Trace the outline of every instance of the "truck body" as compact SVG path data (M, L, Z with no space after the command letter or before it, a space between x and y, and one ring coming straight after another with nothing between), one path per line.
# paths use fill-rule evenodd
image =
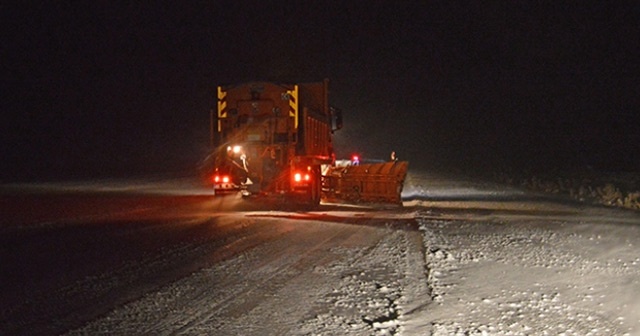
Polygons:
M286 194L308 203L318 204L323 197L339 198L345 191L338 189L344 185L348 185L350 198L354 196L353 189L358 181L340 181L357 175L359 180L367 179L366 174L349 174L345 167L336 168L332 134L342 127L342 112L329 105L329 81L325 80L321 82L292 84L283 84L268 82L253 82L217 87L217 107L211 123L212 149L211 155L214 159L212 183L216 193L242 191L243 195L260 194ZM397 167L405 167L401 177L402 182L406 173L406 163ZM392 198L399 200L399 193ZM356 195L364 194L359 190Z

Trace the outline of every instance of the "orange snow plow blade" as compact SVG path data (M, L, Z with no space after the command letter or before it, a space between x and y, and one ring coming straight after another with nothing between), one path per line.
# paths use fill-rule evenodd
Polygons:
M324 177L323 184L323 194L326 201L336 201L340 200L352 203L359 203L363 202L372 203L385 203L402 204L401 198L401 194L408 167L408 162L404 161L392 162L342 167L331 167Z

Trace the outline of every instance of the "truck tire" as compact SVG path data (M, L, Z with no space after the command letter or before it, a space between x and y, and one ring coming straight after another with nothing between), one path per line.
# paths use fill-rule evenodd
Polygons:
M318 169L314 169L313 174L313 179L310 188L310 197L309 202L310 204L315 206L320 204L321 198L321 181L320 170Z

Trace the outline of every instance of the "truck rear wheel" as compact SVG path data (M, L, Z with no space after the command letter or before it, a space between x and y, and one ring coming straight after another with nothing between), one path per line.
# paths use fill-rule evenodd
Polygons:
M312 205L318 205L320 204L321 196L321 180L320 171L317 167L315 170L314 168L312 182L310 186L309 195L309 203Z

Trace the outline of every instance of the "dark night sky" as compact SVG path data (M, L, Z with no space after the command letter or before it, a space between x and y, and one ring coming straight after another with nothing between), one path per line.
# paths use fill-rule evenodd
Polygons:
M2 180L95 177L195 169L208 147L209 109L213 107L216 85L255 80L290 82L331 80L332 104L344 110L346 127L335 135L339 155L346 156L357 151L370 158L386 158L391 149L421 168L448 163L471 169L499 163L559 166L573 168L589 165L599 169L636 170L640 161L640 57L640 5L636 2L505 2L339 1L180 1L173 3L115 5L110 2L35 2L0 5L2 146L0 167Z

